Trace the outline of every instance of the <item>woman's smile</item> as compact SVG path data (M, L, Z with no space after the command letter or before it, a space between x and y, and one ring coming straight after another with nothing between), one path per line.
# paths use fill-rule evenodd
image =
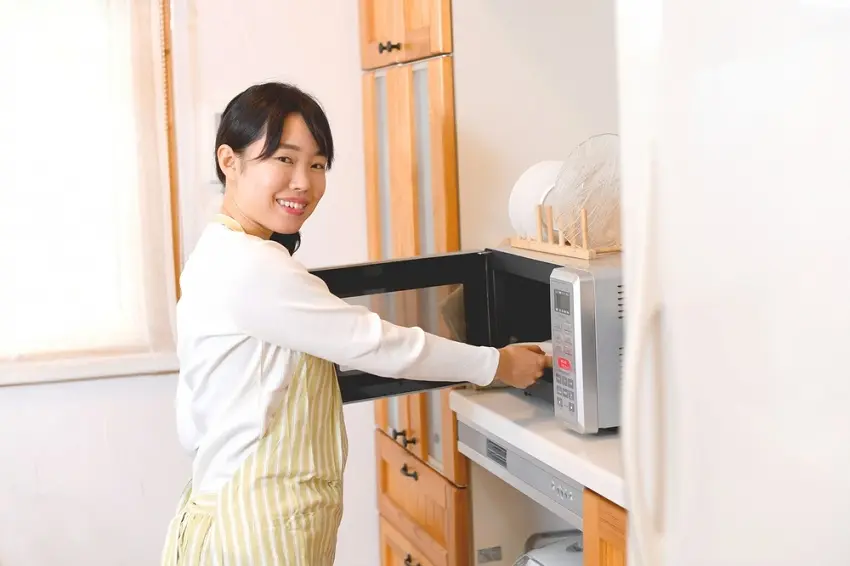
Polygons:
M299 198L280 198L275 201L282 209L287 214L298 216L305 214L309 202L307 199Z

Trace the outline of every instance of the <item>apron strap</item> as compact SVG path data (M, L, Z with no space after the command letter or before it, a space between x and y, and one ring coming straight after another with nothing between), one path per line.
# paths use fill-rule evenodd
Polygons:
M220 224L233 231L240 232L244 233L245 232L241 225L237 221L231 217L222 213L216 213L213 218L212 221Z

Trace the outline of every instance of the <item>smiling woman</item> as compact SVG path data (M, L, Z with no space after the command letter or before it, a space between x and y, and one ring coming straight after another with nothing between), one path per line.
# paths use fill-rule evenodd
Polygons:
M236 96L225 109L217 132L215 154L217 176L225 186L223 212L235 219L248 233L265 239L275 232L275 239L294 254L300 242L300 228L317 206L325 192L325 173L332 165L334 154L333 140L327 117L316 100L293 86L280 83L268 83L253 86Z
M218 177L225 185L221 214L204 229L181 274L182 293L177 309L179 371L176 408L180 442L193 457L193 471L168 530L162 557L162 566L185 566L208 563L330 566L334 563L337 533L342 515L342 483L348 448L337 365L389 378L488 385L497 377L509 386L526 387L541 376L547 359L537 347L494 348L469 345L384 321L377 314L333 295L326 283L293 258L299 231L325 194L325 174L333 160L333 143L327 118L316 101L293 86L269 82L249 88L230 101L222 117L215 150ZM274 233L289 239L285 248L269 240Z

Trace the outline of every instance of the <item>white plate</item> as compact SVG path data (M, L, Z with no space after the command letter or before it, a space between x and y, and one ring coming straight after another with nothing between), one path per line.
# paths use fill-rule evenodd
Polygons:
M554 187L564 162L551 160L539 162L531 166L520 175L513 187L509 197L508 212L512 227L516 235L525 237L537 235L537 213L536 206L543 204L547 195Z

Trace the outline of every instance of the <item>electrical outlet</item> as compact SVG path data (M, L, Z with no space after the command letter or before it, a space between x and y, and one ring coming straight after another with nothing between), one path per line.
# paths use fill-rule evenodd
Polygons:
M481 549L477 550L477 564L483 564L500 561L502 560L502 550L500 546Z

